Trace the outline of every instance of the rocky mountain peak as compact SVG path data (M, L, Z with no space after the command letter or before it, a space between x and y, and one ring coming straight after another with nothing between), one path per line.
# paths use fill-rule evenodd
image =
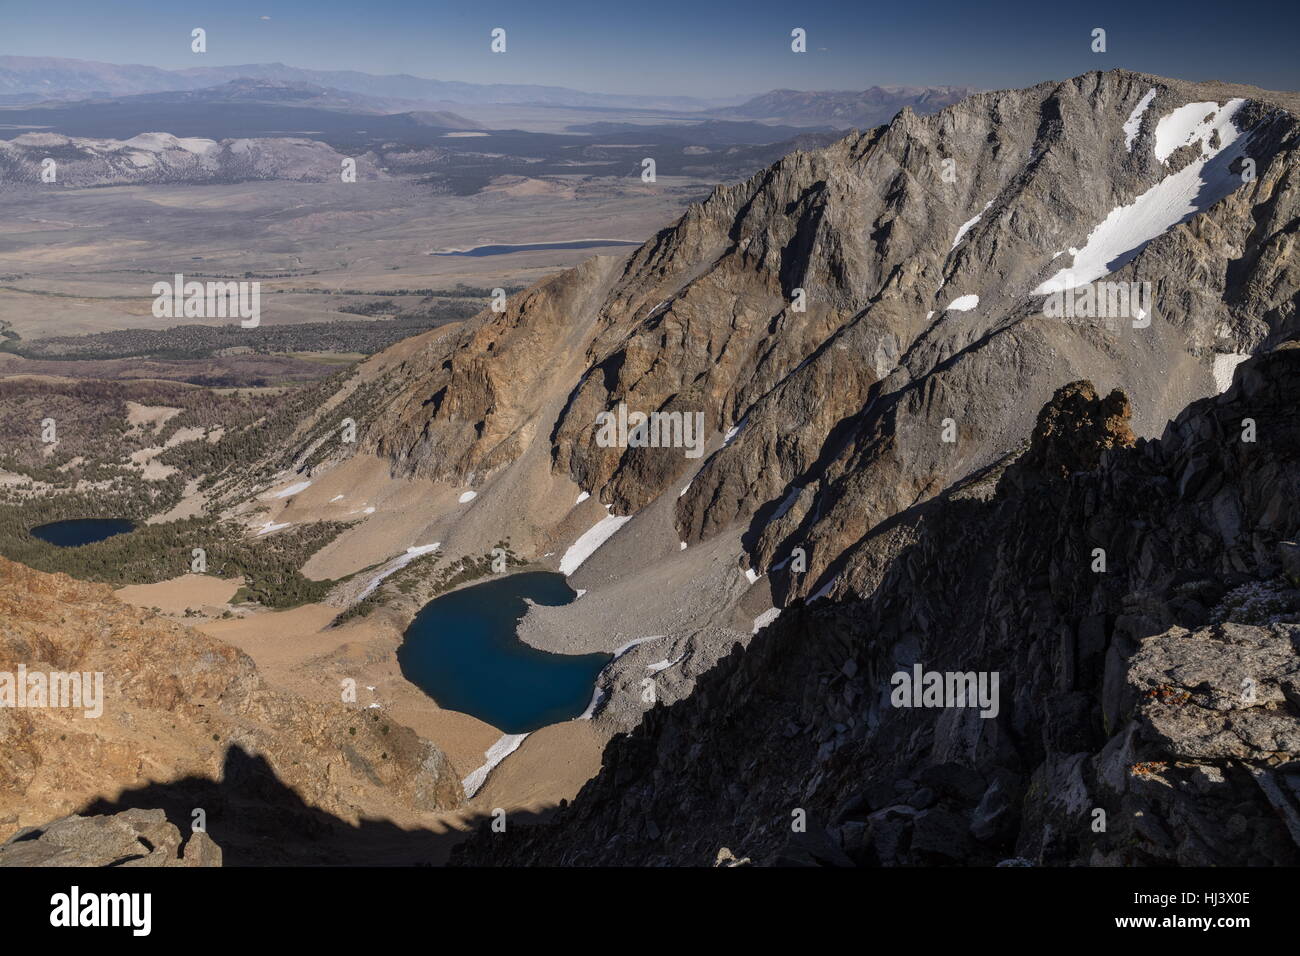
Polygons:
M1099 397L1092 382L1082 380L1062 386L1040 412L1027 451L1017 465L1051 477L1064 478L1077 471L1088 471L1096 467L1103 452L1109 449L1132 447L1136 441L1130 426L1131 406L1126 394L1116 388L1103 398Z

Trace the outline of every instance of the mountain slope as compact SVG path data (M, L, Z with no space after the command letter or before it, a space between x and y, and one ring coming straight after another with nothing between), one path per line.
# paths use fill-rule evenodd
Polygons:
M1134 443L1122 394L1100 398L1088 382L1062 387L1040 414L1027 453L875 529L864 544L862 576L872 581L862 599L791 607L745 651L733 650L681 703L653 709L632 733L610 741L601 772L551 824L480 835L453 856L462 863L509 865L703 865L744 859L760 865L877 865L992 864L1012 856L1044 865L1295 865L1300 862L1300 608L1300 514L1291 506L1300 490L1300 349L1291 344L1245 364L1227 394L1197 402L1172 423L1160 441ZM914 668L1000 675L997 712L986 718L975 708L895 706L891 677ZM1239 439L1246 418L1260 426L1256 443ZM1106 571L1091 568L1095 546L1106 550Z
M1296 336L1300 275L1293 253L1299 222L1297 97L1241 88L1197 85L1115 70L1025 89L978 94L929 117L904 109L887 127L849 135L822 150L792 153L745 182L723 186L624 260L600 258L546 280L445 334L412 339L386 358L394 386L361 425L359 442L312 466L358 476L377 457L396 479L432 479L451 502L466 488L476 493L467 508L431 504L419 525L453 551L480 555L507 534L516 553L566 571L584 598L563 608L533 608L520 625L524 641L554 652L625 651L602 676L594 716L605 737L635 728L651 706L641 687L651 672L657 701L680 701L713 665L795 602L870 596L895 553L878 550L908 514L1004 462L1035 429L1037 412L1066 383L1088 379L1101 396L1120 389L1133 436L1153 439L1191 403L1225 390L1235 364ZM704 416L703 453L604 441L597 416L620 409ZM1143 308L1086 317L1052 311L1053 295L1109 295L1095 280L1150 286ZM360 530L340 537L340 551L365 543Z
M102 714L86 717L84 708L0 706L0 841L29 824L38 826L98 801L132 803L134 795L165 802L170 821L188 835L192 809L204 810L208 831L227 854L245 862L348 862L332 854L327 813L355 827L361 819L383 814L409 822L462 803L460 782L444 754L413 731L356 704L328 706L268 688L248 656L228 644L117 601L107 588L33 570L0 558L0 673L97 672L103 674Z
M850 136L821 151L792 154L748 182L720 188L631 256L592 320L566 313L572 329L583 326L586 368L549 435L554 467L619 514L635 513L666 492L689 488L674 504L681 540L699 544L728 527L744 527L752 564L761 574L802 546L808 554L807 574L777 581L781 595L810 595L831 581L840 560L875 524L996 460L1032 427L1033 413L1062 382L1084 377L1131 395L1137 433L1151 435L1190 401L1219 389L1215 369L1291 331L1300 276L1291 255L1297 216L1295 115L1264 99L1236 104L1239 138L1203 166L1208 182L1183 211L1174 205L1148 242L1140 224L1121 237L1112 280L1152 283L1155 316L1144 329L1128 320L1067 320L1045 316L1043 287L1071 260L1084 261L1090 233L1120 209L1143 211L1139 198L1165 189L1213 147L1197 141L1162 161L1155 154L1159 119L1216 91L1116 71L1021 91L981 94L930 118L905 110L889 127ZM528 334L556 306L545 287L520 295L502 315L485 315L443 358L427 355L422 387L369 430L366 441L404 472L479 484L521 452L523 423L537 412L527 381L505 370L568 364L574 338ZM595 415L622 402L632 409L702 411L713 435L735 428L733 439L701 462L653 448L600 447ZM491 400L463 408L458 355L474 365L473 384L499 377ZM1126 149L1124 123L1153 88L1132 152ZM470 339L507 327L515 337L484 356ZM1242 182L1243 143L1248 144L1257 175ZM945 157L956 160L956 183L940 179ZM558 289L589 281L576 272L551 284ZM946 418L956 426L956 442L940 440ZM807 311L793 309L796 287L805 290Z

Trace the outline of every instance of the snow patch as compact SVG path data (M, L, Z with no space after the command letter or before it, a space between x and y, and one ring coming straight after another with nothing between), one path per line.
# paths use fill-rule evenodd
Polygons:
M808 603L810 604L829 595L832 589L838 580L838 575L821 588L809 598Z
M593 694L588 706L580 716L576 719L585 720L591 720L596 710L604 698L604 691L598 686L593 689Z
M968 311L977 307L979 303L979 296L974 294L967 294L959 297L950 302L945 311Z
M581 503L586 500L590 497L589 493L583 490L577 498L575 502L575 506Z
M1139 102L1123 125L1126 148L1131 153L1136 137L1140 131L1142 117L1158 91L1152 87Z
M364 599L376 589L383 580L404 567L416 558L434 551L440 546L440 542L434 542L434 544L411 547L403 554L392 559L382 567L357 596L358 601Z
M635 639L622 645L614 651L610 662L611 664L632 649L642 644L662 639L668 635L653 635L651 636Z
M458 503L467 503L477 497L477 492L471 490L462 493L458 499Z
M519 747L529 734L505 734L485 752L486 762L463 779L462 784L466 798L474 796L484 783L492 770Z
M792 486L790 491L785 498L780 504L769 520L769 523L780 519L787 513L797 499L803 488L796 486Z
M1214 132L1218 132L1223 146L1232 141L1222 142L1223 137L1228 136L1235 140L1238 131L1231 120L1246 101L1239 98L1230 100L1222 107L1214 101L1190 103L1174 110L1159 121L1156 128L1154 154L1163 163L1179 148L1201 142L1202 160L1210 157L1208 145Z
M1214 104L1189 104L1197 108L1187 115L1200 113L1194 127L1181 120L1177 131L1161 130L1167 120L1190 108L1184 107L1165 118L1157 129L1157 156L1161 154L1161 135L1165 148L1177 138L1208 136L1204 130L1218 130L1221 145L1208 152L1203 141L1202 158L1158 182L1128 205L1116 207L1092 231L1082 249L1069 249L1074 261L1069 268L1061 270L1034 290L1034 294L1049 295L1092 282L1118 270L1137 256L1147 243L1216 203L1242 184L1241 177L1228 168L1243 153L1250 136L1241 136L1231 119L1246 101L1234 98L1220 109ZM1218 109L1210 125L1198 123L1206 107Z
M571 575L623 525L631 520L631 516L616 516L608 514L581 536L570 546L562 557L559 566L559 571L566 576Z
M645 669L649 674L657 673L670 667L674 666L684 660L686 655L684 653L671 661L666 658L660 661L647 665Z
M757 634L762 628L767 626L776 620L781 615L781 609L773 607L763 612L754 619L752 633Z
M1213 376L1219 393L1223 393L1231 387L1235 368L1240 364L1251 357L1250 353L1229 353L1215 355L1213 362Z
M950 248L950 252L956 249L962 239L978 222L982 216L994 202L990 200L979 213L959 227Z
M740 422L734 425L728 430L724 436L723 443L724 447L728 446L734 439L745 427L747 423L747 415L742 418Z
M680 542L680 549L678 550L686 550L687 548L687 544L685 541L681 541L683 542Z
M291 526L292 522L275 523L268 521L261 526L257 533L257 537L263 535Z
M751 568L747 568L745 571L745 575L747 580L751 585L757 582L761 576L758 572Z
M267 496L275 499L284 498L299 493L309 487L313 483L309 480L295 483L280 491Z

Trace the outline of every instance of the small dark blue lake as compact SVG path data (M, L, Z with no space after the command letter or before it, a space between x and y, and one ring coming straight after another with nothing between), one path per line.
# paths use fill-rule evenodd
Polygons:
M610 246L638 246L643 243L636 241L611 240L578 240L580 241L524 244L504 244L479 246L468 250L432 253L436 256L455 256L478 257L507 254L517 252L556 249L583 249Z
M559 655L532 648L518 639L515 627L527 611L526 598L540 605L561 606L577 598L563 575L551 572L523 572L444 594L425 605L410 625L397 655L402 674L444 708L468 713L510 734L523 733L582 715L590 704L597 675L612 658L611 654Z
M132 521L125 519L86 518L57 521L32 528L29 533L39 539L60 547L76 547L101 541L113 536L133 531L135 526Z

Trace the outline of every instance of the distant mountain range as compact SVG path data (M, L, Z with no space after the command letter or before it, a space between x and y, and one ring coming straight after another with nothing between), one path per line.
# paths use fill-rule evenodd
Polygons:
M342 111L351 114L373 114L377 116L408 115L415 124L461 130L483 129L482 125L450 111L423 109L420 101L372 97L308 83L241 78L218 85L199 89L136 94L92 99L92 103L111 104L116 108L149 107L168 109L178 106L208 106L235 104Z
M861 92L845 91L816 91L776 90L757 97L737 106L712 111L718 116L801 126L832 126L838 128L868 128L888 123L905 105L922 114L934 113L965 98L975 91L964 87L936 87L874 86Z
M595 93L554 86L474 83L429 79L404 74L376 75L353 71L323 71L298 68L279 63L166 70L142 65L121 65L52 57L0 56L0 104L20 105L40 102L167 95L194 93L227 101L243 99L269 103L268 90L275 90L275 103L377 113L406 112L427 107L516 105L671 112L691 118L709 117L805 127L866 128L886 123L905 105L922 114L933 113L962 99L973 91L964 87L874 86L863 91L814 91L776 90L753 97L709 98ZM441 125L471 128L458 119Z
M278 63L166 70L142 65L122 65L53 57L0 56L0 102L15 104L49 99L62 100L203 89L237 80L261 80L284 84L302 83L377 98L394 98L426 104L455 103L470 105L493 104L524 104L695 111L736 104L738 97L706 99L690 97L591 93L562 87L513 84L480 84L422 78L405 74L376 75L353 71L321 71L297 68Z

